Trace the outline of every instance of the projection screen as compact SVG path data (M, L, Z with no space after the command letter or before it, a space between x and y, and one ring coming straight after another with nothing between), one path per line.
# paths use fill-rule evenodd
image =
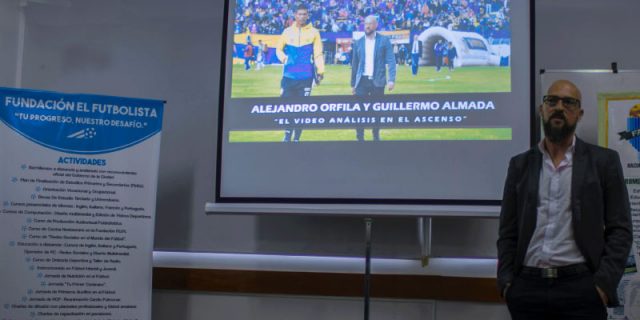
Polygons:
M499 204L509 158L531 146L533 43L533 5L528 1L500 0L400 0L394 1L310 0L299 3L282 0L225 0L226 24L219 108L216 202L272 202L428 204Z

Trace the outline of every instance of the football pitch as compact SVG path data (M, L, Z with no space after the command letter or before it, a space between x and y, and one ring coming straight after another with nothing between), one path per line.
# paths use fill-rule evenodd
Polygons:
M395 90L384 94L419 94L452 93L511 92L511 67L461 67L450 71L443 67L440 72L436 72L435 68L430 66L421 66L417 76L412 76L410 65L398 65ZM512 128L438 128L431 125L427 128L380 128L380 138L384 141L470 140L512 140ZM282 77L282 65L268 65L260 70L255 70L255 66L245 72L244 65L235 64L233 68L231 94L232 98L278 97L280 93L280 81ZM324 79L321 84L313 88L311 96L351 95L350 79L351 70L349 65L327 65ZM303 129L300 142L341 141L356 141L355 129ZM227 140L232 143L263 142L280 142L284 136L284 130L269 130L243 131L231 130ZM371 129L366 129L365 140L372 140Z
M511 67L484 66L462 67L449 71L446 67L437 72L433 66L421 66L418 71L418 75L412 76L410 65L397 65L397 72L395 89L391 92L385 92L385 94L415 94L507 92L511 92ZM249 70L244 71L244 65L233 64L231 98L278 97L280 94L280 81L282 77L282 65L268 65L260 70L255 70L255 65ZM326 65L325 77L321 84L313 88L311 96L337 95L351 95L350 79L351 75L350 65Z
M387 128L380 128L380 139L383 141L416 141L439 140L512 140L512 128ZM310 129L308 130L303 130L300 138L300 142L357 141L355 129ZM229 132L229 142L233 143L254 142L279 142L283 140L284 134L283 130L263 130L258 131L233 131ZM372 140L371 129L365 129L364 139L368 141Z

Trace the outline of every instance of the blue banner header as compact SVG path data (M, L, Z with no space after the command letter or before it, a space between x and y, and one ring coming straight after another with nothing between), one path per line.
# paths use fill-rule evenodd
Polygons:
M80 94L66 94L53 92L4 88L0 88L0 121L28 139L48 148L69 153L84 154L94 154L107 153L123 149L139 143L161 131L164 102L159 100L140 99Z

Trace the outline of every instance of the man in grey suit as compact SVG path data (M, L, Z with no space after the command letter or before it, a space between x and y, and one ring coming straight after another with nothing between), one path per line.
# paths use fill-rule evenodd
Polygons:
M380 96L384 95L385 85L390 92L394 89L394 85L396 73L396 62L391 43L388 37L382 35L376 32L378 24L376 16L369 15L365 19L365 35L355 42L353 48L351 82L352 93L357 96ZM358 141L364 141L364 128L356 128L356 137ZM372 128L373 140L380 141L379 128ZM387 80L387 69L388 68L389 77Z
M606 306L617 306L619 302L616 291L628 257L632 241L630 210L627 191L618 154L614 151L586 143L575 136L575 129L584 112L581 106L581 92L572 82L560 80L552 84L539 109L542 120L545 137L537 146L511 159L504 189L498 239L498 285L513 319L584 319L603 320L607 318Z

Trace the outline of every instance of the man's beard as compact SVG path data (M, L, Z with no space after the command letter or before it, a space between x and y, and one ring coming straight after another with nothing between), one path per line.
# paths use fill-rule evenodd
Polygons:
M543 128L545 135L549 140L550 142L555 143L562 141L572 135L575 131L577 123L572 125L569 125L565 116L561 113L557 113L552 115L551 115L547 121L543 121ZM552 127L551 122L555 118L563 119L564 123L561 127Z

